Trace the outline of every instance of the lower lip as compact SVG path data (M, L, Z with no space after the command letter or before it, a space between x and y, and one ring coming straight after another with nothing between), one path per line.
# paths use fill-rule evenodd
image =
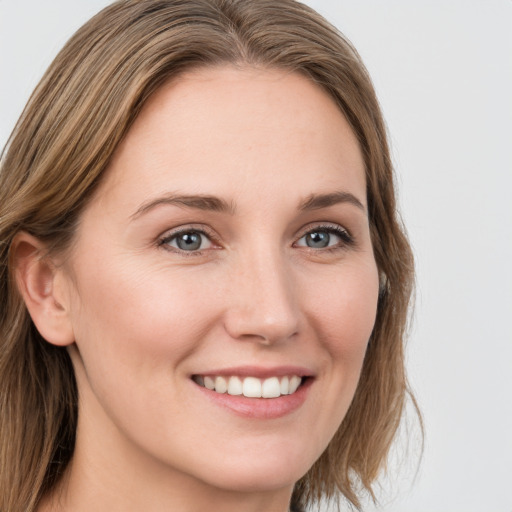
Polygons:
M298 409L304 403L306 399L313 380L312 378L308 378L298 389L295 393L274 398L249 398L242 395L233 396L226 393L222 394L213 391L194 383L197 389L205 395L206 397L217 405L227 409L242 417L260 419L276 419L287 415Z

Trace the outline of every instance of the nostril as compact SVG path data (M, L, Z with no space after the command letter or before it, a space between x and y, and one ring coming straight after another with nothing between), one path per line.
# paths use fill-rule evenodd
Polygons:
M282 255L266 251L252 256L252 261L245 261L244 272L236 272L229 288L229 302L225 311L225 328L232 338L242 341L250 341L268 345L288 339L297 333L300 314L296 290L296 285L285 264L281 259Z
M234 339L241 341L255 342L264 345L270 345L288 340L297 335L298 335L298 316L291 312L283 315L279 317L275 315L265 317L265 314L258 314L257 307L251 312L230 311L227 315L224 326L228 334Z

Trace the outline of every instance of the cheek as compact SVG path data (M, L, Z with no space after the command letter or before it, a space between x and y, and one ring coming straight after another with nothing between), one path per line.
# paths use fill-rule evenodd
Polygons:
M308 324L311 329L311 339L316 334L319 349L316 353L320 370L318 381L318 394L316 398L321 406L309 423L309 454L313 460L322 453L335 434L343 420L353 399L359 380L368 342L375 322L378 296L378 272L372 259L367 261L338 267L331 272L325 274L317 282L317 286L312 286L311 280L303 283L302 297L307 297L307 303L304 309L308 312Z
M155 376L154 369L166 365L168 370L195 350L215 317L215 302L212 291L207 289L204 282L194 279L184 271L171 275L151 267L142 268L128 264L115 266L97 261L95 265L88 265L87 269L95 268L85 276L79 276L80 287L76 297L74 311L74 325L77 344L86 365L95 366L100 374L104 372L123 372L128 369L143 378L150 375Z
M369 339L375 323L378 298L378 273L374 263L370 261L361 265L347 266L327 280L322 294L317 294L312 316L323 350L327 370L329 391L325 399L329 401L326 408L333 412L330 418L333 434L344 417L356 390Z
M134 438L151 429L163 439L177 433L169 425L187 425L189 420L179 401L179 395L184 393L184 362L201 347L215 317L215 301L211 300L212 293L200 281L190 278L186 271L169 277L169 272L130 265L113 267L97 262L93 276L82 277L75 310L76 341L81 357L75 363L79 389L84 390L84 406L92 408L100 418L105 413L115 423L122 426Z
M303 294L307 297L311 297L310 308L312 312L312 319L316 323L318 331L323 333L322 338L334 360L342 359L348 363L353 357L360 359L365 350L375 322L378 298L378 274L375 263L371 260L357 264L348 265L341 270L325 277L322 289L314 293L311 287Z
M145 331L150 338L166 323L167 342L171 340L173 320L179 320L189 327L196 325L191 320L197 317L198 311L208 308L211 301L206 301L204 284L183 270L176 272L133 263L129 259L124 265L114 266L107 263L95 265L95 273L88 272L86 276L82 276L78 300L88 321L96 321L109 331ZM109 259L115 262L115 257Z

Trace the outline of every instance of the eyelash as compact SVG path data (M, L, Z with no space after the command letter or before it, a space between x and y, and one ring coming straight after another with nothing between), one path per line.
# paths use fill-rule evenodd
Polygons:
M324 248L318 249L306 246L301 246L312 251L333 252L346 249L355 246L355 240L348 230L337 225L326 224L322 225L317 225L306 230L299 239L300 240L309 234L317 232L324 232L338 236L341 240L341 242L332 246L328 246Z
M188 226L185 228L179 228L175 231L166 234L159 239L158 246L162 247L166 250L177 253L186 257L200 256L204 254L204 250L199 250L187 251L176 247L172 247L168 244L182 235L188 234L189 233L198 234L205 237L214 245L216 245L216 240L214 235L203 228L196 228L192 226Z
M338 236L341 240L341 242L332 246L328 246L323 248L315 248L301 245L299 246L314 252L333 252L346 249L355 245L355 241L349 231L337 225L317 225L304 231L303 233L294 244L295 247L297 242L310 234L317 232L324 232ZM199 256L203 255L205 250L209 249L187 251L176 247L172 247L168 244L180 236L190 233L198 234L207 238L213 245L217 244L215 236L203 228L197 228L189 226L164 235L158 241L158 246L172 252L176 252L186 257Z

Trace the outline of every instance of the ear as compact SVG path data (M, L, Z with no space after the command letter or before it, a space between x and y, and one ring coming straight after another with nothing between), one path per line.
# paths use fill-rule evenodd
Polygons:
M19 291L23 298L32 319L37 329L43 338L55 345L64 346L74 343L74 335L69 312L69 277L64 274L64 270L57 267L46 253L46 247L41 241L25 232L19 232L14 239L11 248L11 253L16 281Z

